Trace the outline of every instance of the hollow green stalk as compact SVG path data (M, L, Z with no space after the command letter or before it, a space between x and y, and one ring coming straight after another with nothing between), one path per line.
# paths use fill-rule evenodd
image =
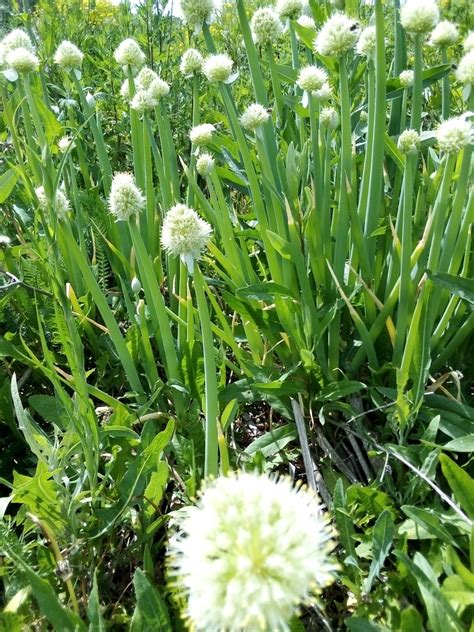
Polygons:
M422 108L423 93L422 86L423 58L422 35L416 34L414 42L414 75L412 95L411 124L411 128L419 132L421 128Z

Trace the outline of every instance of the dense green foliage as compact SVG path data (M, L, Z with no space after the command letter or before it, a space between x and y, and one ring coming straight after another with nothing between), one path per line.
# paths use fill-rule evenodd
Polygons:
M339 570L336 582L322 592L320 609L301 608L290 629L413 632L474 630L474 481L471 455L474 445L473 349L474 331L472 143L452 153L443 151L435 132L441 121L474 110L474 96L457 80L452 65L459 62L469 26L469 3L440 3L442 17L457 21L461 35L456 45L436 48L406 34L399 21L399 2L309 2L316 29L292 19L277 44L255 46L249 28L250 17L261 2L224 4L215 21L198 32L163 12L164 4L145 0L134 14L126 4L113 8L105 2L39 0L28 13L14 3L4 28L24 27L35 43L41 69L16 78L0 73L0 232L9 239L0 242L0 572L3 607L0 630L183 630L180 599L167 582L165 558L168 523L176 510L193 502L204 477L238 469L285 473L316 487L337 529ZM160 237L164 216L177 202L191 205L213 228L213 238L193 270L163 248ZM170 93L143 115L120 95L124 78L132 95L135 77L117 64L112 52L128 36L139 42L149 65L171 86ZM334 4L360 23L377 27L374 54L325 56L313 50L314 35L335 11ZM179 69L182 53L192 45L204 55L226 51L240 73L234 83L209 83L201 73L186 79ZM116 222L108 203L114 173L131 172L147 200L138 218ZM201 122L217 128L207 149L216 164L207 175L198 174L188 131ZM300 68L314 63L327 71L331 94L327 103L310 94L307 101L297 81ZM72 40L85 54L80 74L52 62L59 42ZM255 132L243 129L240 116L256 100L272 114ZM397 139L409 127L421 132L421 145L412 153L403 153ZM324 126L320 114L329 105L337 111L338 124ZM413 87L403 85L398 75L408 67L415 70ZM60 215L60 194L65 194L71 207Z

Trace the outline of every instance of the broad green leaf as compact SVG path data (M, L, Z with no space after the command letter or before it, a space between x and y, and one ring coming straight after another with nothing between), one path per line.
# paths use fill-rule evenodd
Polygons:
M429 534L434 538L438 539L442 542L450 544L455 547L459 546L454 538L443 524L443 521L431 510L406 505L401 507L402 511L410 518L413 520L416 526L421 526Z
M317 395L318 401L334 401L345 397L366 388L365 384L358 381L342 380L339 382L334 382L321 389Z
M394 532L393 522L389 511L385 510L378 518L374 527L372 539L372 550L373 558L367 579L364 585L364 592L369 593L372 587L373 582L375 578L379 573L382 567L392 545Z
M30 448L34 455L40 460L47 458L51 454L52 446L49 439L46 434L23 407L18 390L16 375L14 374L11 381L11 394L18 422L18 426Z
M333 504L336 524L339 532L339 536L347 557L351 557L356 562L358 557L356 552L355 543L353 538L354 532L353 520L349 515L347 509L347 501L342 480L340 477L336 483L333 500Z
M255 440L245 449L245 453L250 454L254 454L259 451L266 457L272 456L281 450L290 442L298 438L296 424L292 423L277 428L260 436Z
M443 288L448 290L453 294L467 301L473 310L474 308L474 281L473 279L442 273L434 273L428 272L429 277L433 283Z
M382 625L361 617L352 617L346 620L345 624L350 631L351 632L391 632L388 628Z
M400 632L424 632L423 623L422 618L418 612L413 606L410 606L401 612L401 619Z
M443 473L453 493L455 498L471 520L474 520L474 480L460 467L451 459L442 453L439 457Z
M145 574L141 569L136 569L133 580L137 601L137 607L144 622L150 626L149 630L158 630L161 632L173 632L171 625L168 611L164 602L158 590L148 579Z
M443 449L448 450L455 452L469 453L474 452L474 434L463 436L452 440L443 446Z
M10 195L17 181L18 177L13 169L9 169L4 173L0 176L0 203L3 203Z
M470 605L474 605L474 590L463 582L462 578L457 575L451 575L445 579L442 588L442 592L456 608L460 606L461 610Z
M274 231L267 230L267 236L270 242L273 247L283 259L287 260L291 260L292 256L292 247L291 243L286 240L278 234L273 232Z
M89 632L105 632L106 629L105 622L102 615L100 607L97 579L97 574L95 570L93 578L93 584L87 607L87 613L89 621Z
M273 282L262 283L240 288L236 290L236 295L242 298L265 301L273 301L275 296L295 297L294 292L291 288L286 287Z
M161 500L168 479L169 471L169 467L165 461L161 461L158 465L156 471L151 474L149 482L144 492L144 496L146 503L145 510L145 514L150 517L154 515Z
M13 488L12 503L20 503L26 506L29 511L48 523L55 531L65 526L66 520L61 504L58 497L58 489L56 484L52 479L53 474L49 471L47 466L44 461L38 461L35 474L31 477L13 471Z

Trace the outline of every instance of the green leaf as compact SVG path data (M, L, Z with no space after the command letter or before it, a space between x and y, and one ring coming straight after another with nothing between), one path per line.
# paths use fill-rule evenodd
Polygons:
M341 380L343 381L330 383L317 394L317 400L321 402L326 401L333 401L345 398L347 396L366 388L365 384L359 381Z
M474 480L460 467L451 459L442 453L439 457L443 473L453 493L455 498L471 520L474 519Z
M424 632L422 618L418 612L413 606L410 606L404 610L401 615L401 619L400 632Z
M97 578L97 574L95 570L93 578L93 584L88 603L87 609L87 613L89 621L89 632L105 632L106 628L104 619L103 619L100 607Z
M469 453L474 452L474 434L463 436L452 440L443 446L443 449L448 450L455 452Z
M5 202L10 195L17 181L18 177L13 169L9 169L4 173L0 176L0 203Z
M336 483L333 500L333 504L336 524L339 532L339 536L347 557L352 559L357 564L357 556L354 539L353 540L354 532L353 520L347 510L347 501L342 479L340 477Z
M134 575L133 582L137 599L137 608L143 621L148 625L150 630L158 630L161 632L173 632L168 611L164 602L158 590L148 579L145 574L141 569L137 569Z
M434 284L448 290L453 294L469 302L471 309L474 309L474 280L472 279L462 277L443 273L432 273L428 271L428 276Z
M345 623L350 632L390 632L390 630L384 626L381 625L362 617L352 617L347 619Z
M275 296L293 297L296 298L292 289L270 281L265 283L256 284L245 287L239 288L236 291L236 295L242 298L266 301L273 301Z
M292 247L291 243L286 240L278 234L273 232L274 231L267 230L267 236L270 242L273 247L283 259L287 260L291 260L292 256Z
M287 424L287 425L279 427L259 437L250 444L245 450L245 454L254 454L259 451L266 457L272 456L284 448L289 443L298 437L296 426L295 424Z
M465 584L460 576L456 575L451 575L445 579L442 588L442 592L455 607L461 607L461 609L474 604L474 590Z
M382 567L392 545L394 532L393 522L389 511L385 510L378 518L374 527L372 539L372 547L373 559L370 567L369 574L364 585L364 592L369 593L372 587L373 582L375 578L379 573Z
M151 474L150 480L144 492L144 498L146 499L147 503L145 507L145 514L149 517L154 515L161 500L168 479L169 471L168 465L165 461L161 461L158 465L156 471Z
M454 538L442 523L442 520L435 514L433 510L428 510L412 506L403 505L401 508L406 515L413 520L416 527L421 527L434 538L438 539L442 542L448 543L455 547L459 546Z

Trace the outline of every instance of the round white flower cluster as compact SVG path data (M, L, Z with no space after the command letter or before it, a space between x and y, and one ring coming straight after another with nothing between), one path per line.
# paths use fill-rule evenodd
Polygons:
M130 104L131 108L141 113L151 110L158 105L159 100L169 94L170 88L169 84L163 80L151 68L144 67L138 74L135 80L136 92ZM122 86L121 93L125 99L129 99L129 88L127 79Z
M191 77L202 70L203 62L203 57L199 51L195 49L191 48L183 53L180 64L180 72L187 78Z
M187 507L179 523L180 531L170 539L169 554L170 574L187 599L186 617L197 632L224 630L228 632L249 632L259 630L288 630L288 623L296 609L302 603L311 604L316 602L318 592L333 581L337 566L330 557L334 546L331 529L316 496L308 490L294 487L289 479L246 473L236 473L207 483L195 507Z
M474 31L471 31L467 36L464 41L463 44L463 48L465 52L468 52L474 50Z
M129 173L116 173L113 179L109 199L109 209L112 215L116 217L118 221L128 221L133 215L137 215L145 206L145 198L142 193L136 185L133 176Z
M195 145L199 147L208 145L212 140L212 136L216 129L214 125L208 123L204 123L194 127L190 130L189 137L193 145Z
M249 131L254 132L269 119L270 115L268 111L265 107L258 103L253 103L247 107L240 117L240 122L243 128Z
M56 192L55 200L51 202L53 207L56 212L59 219L63 219L70 210L70 203L61 186ZM43 186L35 188L35 193L38 199L39 205L43 210L47 210L49 205L49 200L46 194L46 192Z
M58 148L61 153L64 153L71 148L73 148L76 146L70 137L66 135L66 136L61 137L58 142Z
M114 53L114 58L116 62L124 68L125 72L130 68L134 74L137 72L140 67L144 64L146 57L137 42L133 38L128 38L120 43Z
M169 210L164 219L162 229L161 242L164 249L170 254L175 256L179 256L192 272L194 260L199 259L202 251L206 246L212 233L212 227L205 221L192 209L183 204L177 204Z
M328 76L326 71L315 66L308 66L301 68L296 83L301 89L310 93L315 93L322 89L323 85L328 81Z
M35 53L35 49L28 35L20 29L14 29L7 34L0 42L0 66L5 66L10 73L9 80L16 80L19 74L24 74L38 70L39 66L39 60Z
M226 54L215 54L206 58L202 66L202 72L210 83L222 82L229 83L235 79L235 75L232 74L233 62L231 58Z
M316 26L314 19L304 14L298 18L297 23L304 28L315 30Z
M415 130L411 129L407 129L402 132L399 137L398 142L398 148L402 153L407 154L417 153L420 143L420 137L419 133Z
M66 71L73 69L76 70L80 70L84 56L78 47L68 40L64 40L59 45L54 55L54 62Z
M203 177L209 176L214 168L215 164L214 158L211 154L207 153L203 153L198 157L196 164L196 169L199 175Z
M414 77L414 71L409 69L402 71L399 76L399 78L401 86L405 88L410 87L413 85Z
M276 7L276 12L282 20L290 19L288 20L296 20L302 15L303 9L303 0L278 0Z
M459 39L459 30L455 24L446 20L438 23L430 35L429 44L434 47L441 46L445 46L445 47L454 45Z
M359 36L359 30L358 23L351 19L343 13L336 13L330 18L325 23L318 33L314 42L314 49L320 54L326 56L340 56L348 51L355 46Z
M436 136L439 148L446 153L456 153L460 151L468 145L474 143L474 127L465 114L457 117L453 117L441 123L436 131Z
M456 72L456 76L459 81L464 84L472 86L474 83L474 49L465 54L461 59L458 65Z
M367 57L372 57L375 51L376 43L376 30L374 26L369 26L364 28L360 34L359 38L357 42L356 49L357 54Z
M439 10L435 0L407 0L400 11L400 20L403 27L409 34L426 34L435 27L439 20Z
M4 58L7 66L15 71L19 74L26 74L38 70L39 66L39 61L37 56L27 48L20 47L9 51Z
M263 46L276 43L283 33L283 26L278 15L272 7L263 7L256 10L253 15L250 24L253 39L256 44Z
M203 23L210 23L214 9L214 4L213 0L181 0L181 9L186 23L197 32L202 29Z
M320 112L320 122L321 126L330 130L336 129L339 125L339 115L337 111L332 107L323 107Z

